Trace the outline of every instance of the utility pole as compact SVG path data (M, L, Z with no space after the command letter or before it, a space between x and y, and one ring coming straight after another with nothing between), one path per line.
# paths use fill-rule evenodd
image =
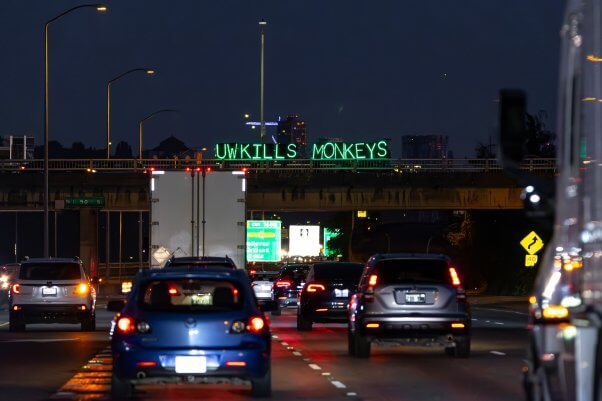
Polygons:
M265 131L264 105L264 59L265 37L265 27L268 23L263 19L259 22L260 30L261 45L260 66L260 143L264 143Z

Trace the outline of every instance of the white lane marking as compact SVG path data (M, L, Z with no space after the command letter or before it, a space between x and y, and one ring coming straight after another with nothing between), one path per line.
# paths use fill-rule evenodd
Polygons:
M357 396L357 393L353 392L349 392L345 395L352 397Z
M325 376L329 376L332 374L329 372L323 372L322 375Z
M491 308L474 307L473 309L478 310L485 310L499 312L509 313L527 316L529 315L529 313L517 311L503 309Z
M286 346L290 345L286 342L281 342L281 345L286 347Z
M9 324L9 322L2 322L4 323L0 323L0 327L5 326Z
M294 347L289 346L288 345L287 350L294 350Z
M474 321L478 321L478 319L477 318L473 318L470 320Z
M294 350L293 355L298 356L302 356L302 354L300 352L296 351L295 352Z
M18 339L4 340L0 341L0 342L5 343L24 343L29 342L40 343L59 342L72 341L76 341L80 339L78 338L59 338L55 339Z
M487 323L491 323L491 321L489 320L484 321Z
M315 364L309 364L308 366L312 369L317 370L321 370L321 367L319 365Z
M500 322L493 322L494 324L499 325L503 325L506 323Z
M340 388L346 388L347 386L343 383L339 381L331 381L331 382L335 387Z
M272 335L273 340L274 339L278 339L280 337L276 335Z
M312 359L308 358L305 358L303 360L306 362L308 362Z
M507 355L503 352L497 351L490 351L490 353L496 355L503 356Z

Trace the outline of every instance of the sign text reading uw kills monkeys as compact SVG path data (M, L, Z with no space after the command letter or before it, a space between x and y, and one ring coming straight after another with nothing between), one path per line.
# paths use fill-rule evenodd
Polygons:
M355 143L329 142L317 144L313 144L311 148L311 160L382 160L390 158L390 152L387 140L381 140L376 142L359 142ZM299 155L299 150L295 144L252 144L230 143L223 143L215 145L215 157L220 160L285 160L296 159L305 156Z

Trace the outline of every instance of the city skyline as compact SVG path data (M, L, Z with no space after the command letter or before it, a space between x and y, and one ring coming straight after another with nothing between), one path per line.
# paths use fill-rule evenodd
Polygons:
M66 144L80 141L97 148L105 146L105 82L129 68L148 67L157 70L153 77L131 76L114 85L112 92L112 143L126 141L135 145L139 118L165 106L182 111L158 117L145 126L145 141L150 149L172 133L193 148L223 141L253 142L257 132L244 125L246 113L256 121L259 117L259 19L266 18L266 120L273 120L282 113L296 112L312 125L310 142L321 137L343 137L349 141L373 140L384 137L391 138L395 157L400 149L402 135L436 132L449 136L451 150L459 157L473 155L476 143L484 142L495 133L497 91L503 87L523 87L530 94L529 111L548 110L548 125L554 128L558 45L557 32L563 5L537 1L527 4L517 1L504 2L504 7L473 2L461 8L440 0L408 5L389 1L378 7L336 1L326 5L312 0L298 7L292 2L257 1L252 5L236 0L228 11L217 5L181 1L165 10L163 1L106 2L110 10L104 15L82 10L50 28L50 139ZM0 98L4 106L0 112L0 135L34 135L38 144L42 142L42 95L43 81L42 36L44 22L78 2L72 1L49 2L32 1L5 1L0 4L0 40L8 57L0 66L0 83L5 89ZM536 25L531 16L539 15ZM416 18L402 18L409 13Z

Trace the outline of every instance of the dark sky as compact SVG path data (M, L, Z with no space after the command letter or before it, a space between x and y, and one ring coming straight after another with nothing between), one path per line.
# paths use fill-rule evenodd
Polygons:
M392 138L393 156L400 156L401 134L448 134L455 156L473 156L476 142L488 142L495 128L497 89L504 87L519 87L528 90L530 111L547 110L554 128L560 24L565 1L555 0L218 0L123 0L105 2L111 9L104 16L91 9L78 10L50 26L50 136L68 146L76 140L97 147L105 147L106 81L130 68L150 66L157 70L156 76L130 75L113 86L113 144L126 139L137 153L137 123L143 116L162 108L179 108L181 114L164 114L145 125L145 147L153 147L171 133L193 147L210 146L217 142L254 141L257 133L243 125L243 113L259 118L259 48L258 19L268 20L266 43L266 120L295 113L307 121L309 142L324 136L343 137L346 141L374 140L385 137ZM83 2L51 0L0 0L0 134L35 135L38 144L43 138L43 24L61 11Z

